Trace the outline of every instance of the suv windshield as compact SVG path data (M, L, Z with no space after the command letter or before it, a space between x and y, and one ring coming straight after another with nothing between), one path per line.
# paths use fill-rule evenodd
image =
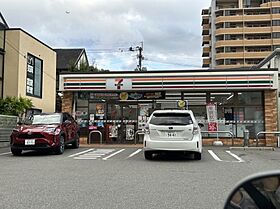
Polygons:
M61 122L61 115L57 114L55 115L34 115L33 118L32 123L33 125L40 124L56 124Z
M191 118L190 114L186 113L155 113L152 117L150 121L150 124L157 125L186 125L193 124L192 118Z

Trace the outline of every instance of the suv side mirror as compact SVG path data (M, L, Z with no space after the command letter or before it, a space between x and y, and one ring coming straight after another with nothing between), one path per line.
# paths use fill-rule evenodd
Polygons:
M224 209L229 209L240 208L238 209L247 208L264 208L275 209L280 207L280 172L278 171L276 172L271 172L264 174L257 175L248 178L239 183L231 193L226 202Z

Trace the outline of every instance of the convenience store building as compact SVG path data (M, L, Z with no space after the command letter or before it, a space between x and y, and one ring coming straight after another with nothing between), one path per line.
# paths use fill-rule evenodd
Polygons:
M110 143L134 143L135 132L143 129L149 116L154 109L176 109L180 100L186 101L186 108L193 111L198 121L204 124L203 131L208 132L207 104L215 104L217 111L217 130L226 132L218 135L225 144L231 144L230 136L226 131L233 133L237 144L243 143L244 129L249 130L250 142L254 143L257 133L261 131L278 131L278 69L241 69L217 70L159 71L137 72L133 71L89 73L68 72L60 74L60 85L59 90L63 93L62 104L62 110L73 114L81 127L82 135L87 136L91 130L101 130L103 137L103 142ZM262 136L267 139L260 142L268 146L277 146L277 140L276 136ZM204 144L210 144L217 139L217 135L212 133L203 133ZM99 142L98 137L93 137L90 142Z

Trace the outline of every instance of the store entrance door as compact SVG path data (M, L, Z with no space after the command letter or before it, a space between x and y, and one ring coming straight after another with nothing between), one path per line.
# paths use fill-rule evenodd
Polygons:
M137 104L129 103L108 103L107 108L106 133L107 132L106 136L106 140L107 142L116 143L133 143L134 141L134 135L137 128L137 115L138 111Z

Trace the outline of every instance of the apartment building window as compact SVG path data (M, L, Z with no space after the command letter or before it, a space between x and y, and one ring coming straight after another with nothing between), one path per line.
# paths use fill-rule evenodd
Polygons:
M280 8L272 8L272 14L279 14L280 12Z
M278 48L280 49L280 45L274 45L273 47L273 51L274 50Z
M280 32L276 32L272 33L272 38L276 39L280 38Z
M280 20L273 20L272 23L273 26L280 26Z
M246 7L247 8L251 6L251 0L245 0L243 1L244 7Z
M28 54L27 57L27 69L26 88L26 95L31 96L42 98L42 81L43 65L43 61L40 59L30 54Z

